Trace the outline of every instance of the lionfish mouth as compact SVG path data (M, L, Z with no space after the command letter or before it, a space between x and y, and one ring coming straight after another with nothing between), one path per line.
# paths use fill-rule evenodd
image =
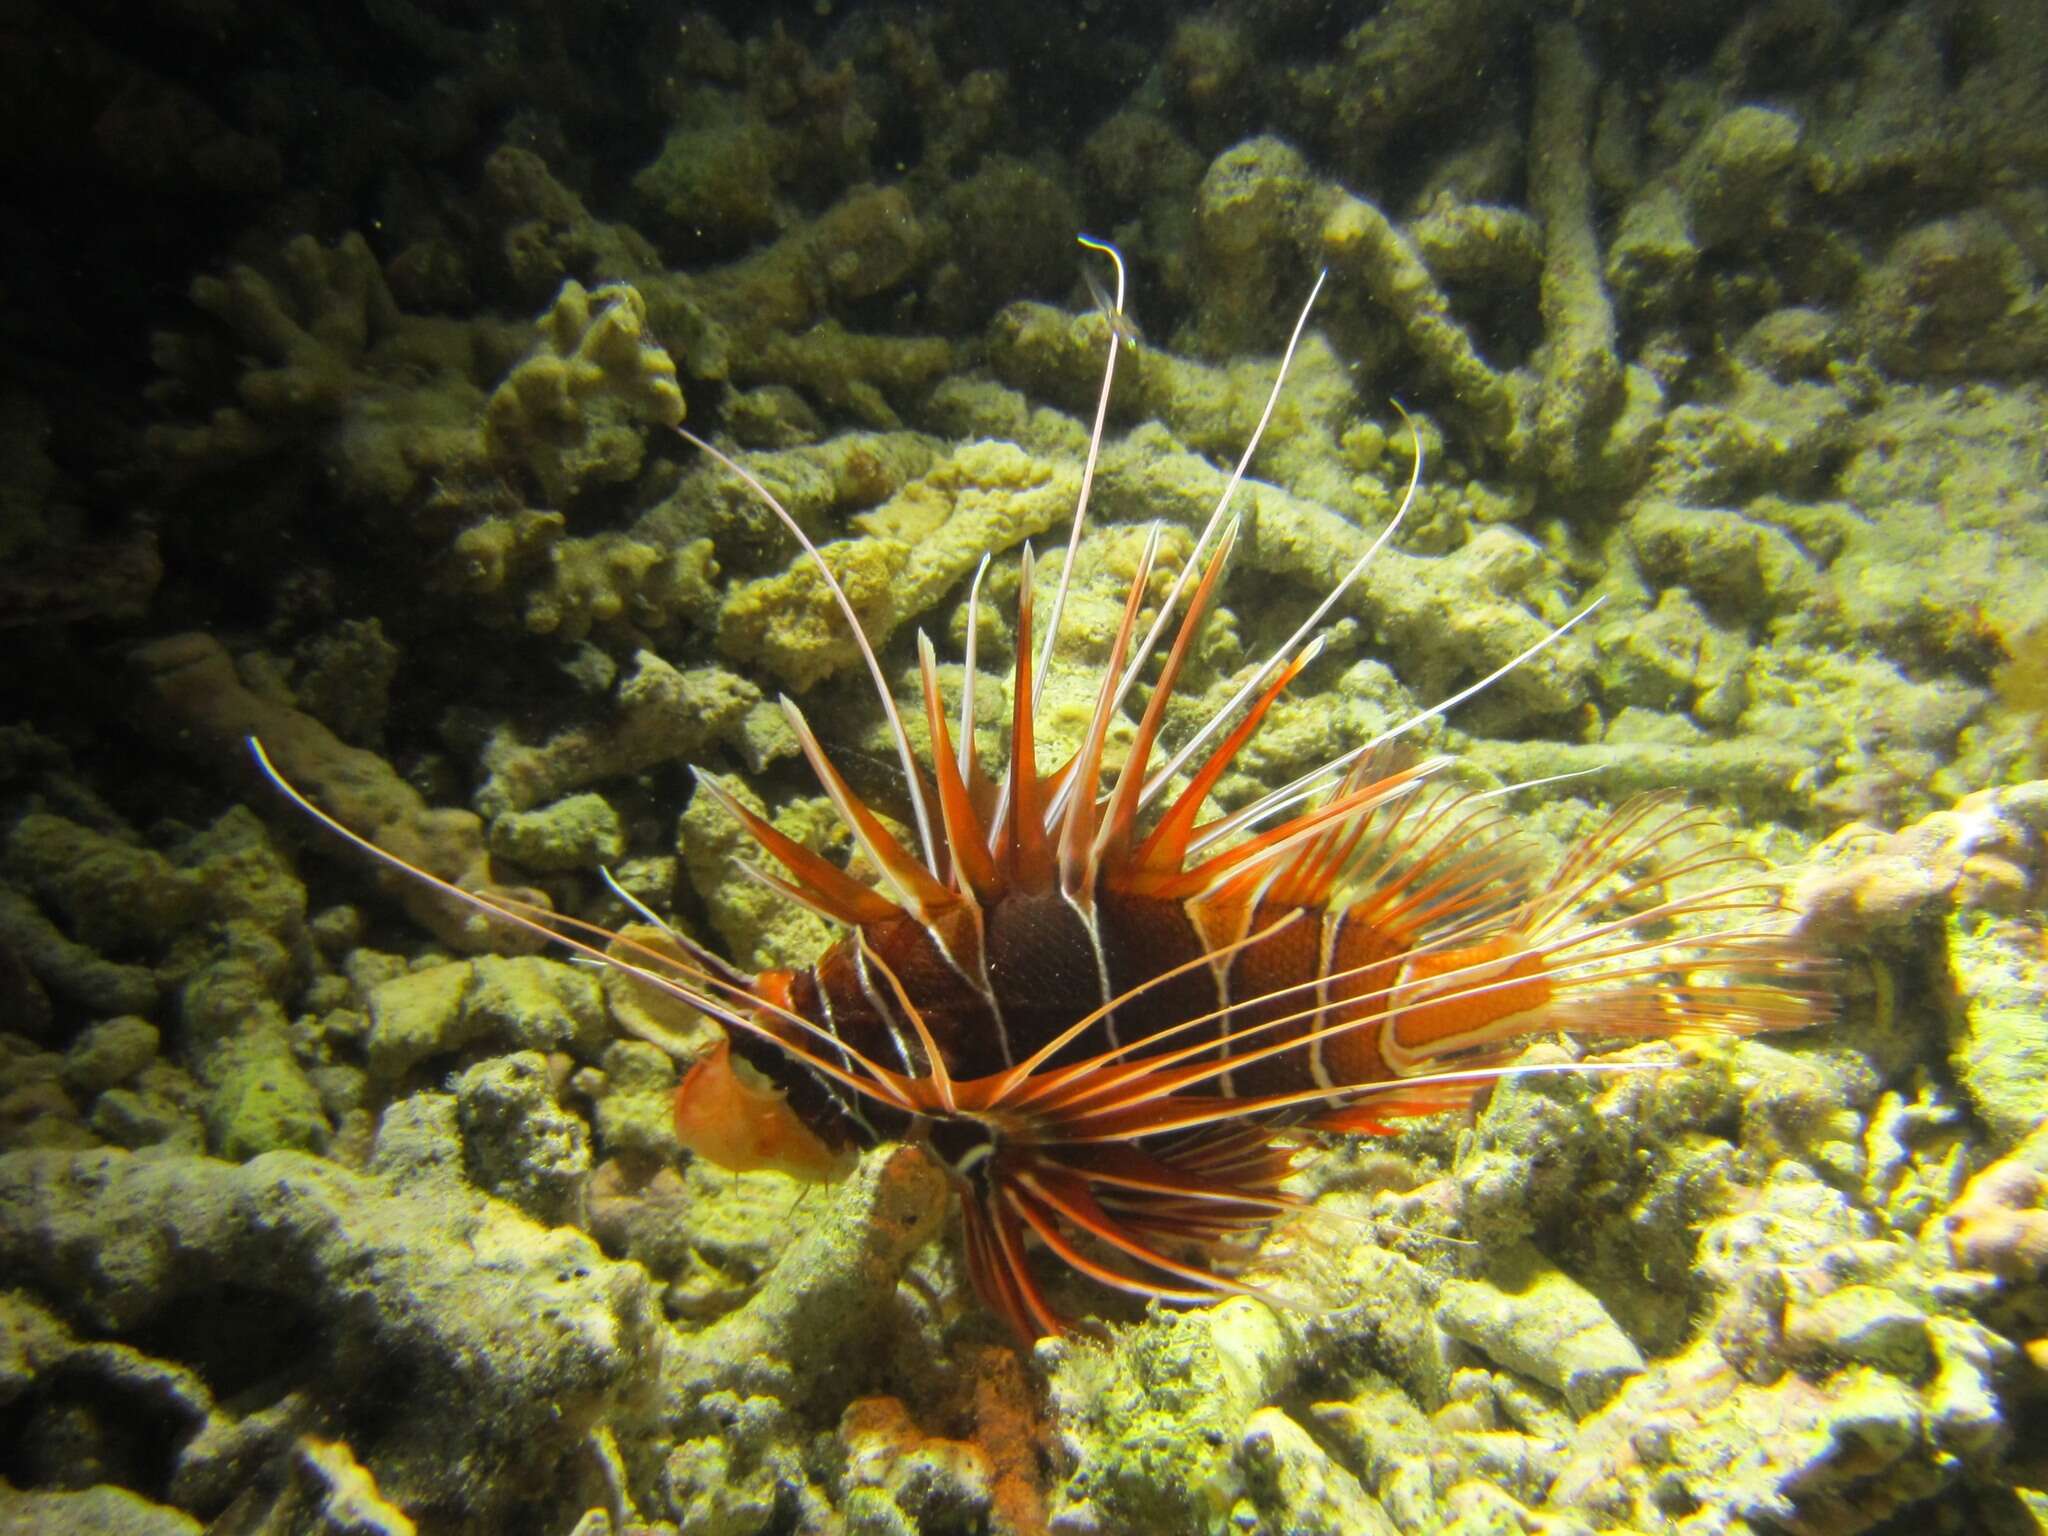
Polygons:
M922 1140L951 1172L961 1198L967 1267L978 1294L1026 1341L1065 1326L1039 1279L1043 1255L1117 1291L1182 1303L1257 1291L1225 1272L1233 1242L1299 1205L1282 1187L1310 1133L1384 1133L1403 1118L1461 1107L1495 1081L1527 1072L1627 1070L1621 1063L1517 1066L1509 1058L1530 1035L1557 1030L1608 1038L1795 1028L1831 1014L1808 957L1784 937L1777 884L1671 793L1636 796L1582 837L1546 876L1533 872L1494 793L1471 795L1433 786L1450 759L1406 755L1396 742L1550 646L1594 610L1584 608L1503 669L1236 811L1203 818L1212 791L1319 648L1319 628L1402 520L1422 475L1420 447L1401 510L1294 634L1245 678L1228 704L1155 767L1166 708L1240 532L1228 508L1273 411L1317 294L1297 319L1258 427L1153 621L1139 624L1160 547L1156 526L1144 544L1080 749L1052 774L1037 771L1034 727L1083 533L1124 326L1124 267L1113 246L1082 237L1115 265L1107 357L1077 506L1041 640L1034 640L1033 554L1023 550L1008 767L986 772L973 745L976 616L987 557L973 580L956 746L928 639L917 640L931 761L919 763L880 661L831 569L796 521L750 471L690 432L682 435L741 479L798 541L837 603L865 662L901 760L915 842L908 847L847 785L793 700L782 701L809 765L880 881L868 886L699 777L781 871L746 871L844 930L814 966L749 974L640 909L654 928L618 933L503 894L464 890L404 862L310 804L251 743L262 769L305 811L362 851L493 919L540 934L721 1021L729 1041L686 1074L677 1098L680 1141L734 1165L826 1171L854 1144L894 1136ZM1104 769L1110 726L1156 663L1157 673L1121 768Z

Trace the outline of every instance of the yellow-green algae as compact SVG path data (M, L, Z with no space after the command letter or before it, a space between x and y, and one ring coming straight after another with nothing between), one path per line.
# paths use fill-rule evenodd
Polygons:
M677 1164L664 1127L675 1064L621 1036L651 1005L551 959L455 956L395 923L382 896L222 807L200 776L5 727L8 1085L0 1212L10 1271L0 1405L35 1428L10 1468L75 1477L67 1391L195 1429L152 1480L101 1435L95 1465L156 1495L0 1491L0 1518L196 1522L242 1488L371 1475L428 1528L1007 1530L1431 1531L1860 1529L1931 1508L2022 1531L2048 1507L2011 1435L2041 1401L2039 791L1955 800L2038 768L2039 724L1984 688L2040 638L2041 248L2038 7L1755 6L1679 25L1645 12L1627 58L1600 9L1530 27L1502 0L1395 0L1303 53L1278 11L1173 17L1146 85L1028 161L1006 152L1035 87L998 61L965 70L914 18L850 19L829 62L795 30L739 39L694 15L635 79L658 132L610 195L564 139L588 65L518 14L470 61L444 15L381 5L375 24L443 61L427 144L506 92L505 59L539 45L561 66L455 170L332 198L365 232L267 217L157 341L153 459L183 604L233 582L277 603L245 632L157 639L136 657L162 710L139 726L215 773L256 729L309 791L390 848L479 887L538 882L571 913L628 921L590 863L751 964L805 959L825 930L730 875L734 835L675 767L704 760L807 844L841 852L771 694L787 686L886 797L889 751L837 620L777 523L666 429L720 424L846 574L903 694L913 625L960 654L966 573L988 552L978 737L998 757L1019 541L1055 535L1072 497L1108 325L1080 307L1068 239L1083 210L1126 245L1152 339L1125 357L1063 661L1047 685L1047 757L1076 732L1143 521L1177 569L1259 411L1292 309L1323 262L1333 277L1240 506L1238 573L1192 663L1172 730L1191 729L1365 545L1406 484L1410 409L1430 466L1407 532L1336 618L1328 654L1218 798L1236 805L1509 659L1597 593L1601 614L1431 737L1475 784L1595 769L1597 778L1506 803L1539 843L1629 788L1678 785L1725 804L1747 845L1795 859L1810 836L1862 817L1809 867L1799 900L1846 1009L1813 1037L1639 1050L1654 1073L1504 1088L1473 1123L1425 1121L1385 1149L1330 1151L1245 1273L1299 1305L1109 1319L999 1388L987 1322L965 1301L933 1170L885 1153L834 1194ZM43 627L107 607L45 419L10 386L1 618ZM262 188L268 151L83 33L61 55L127 87L77 148L182 187ZM264 1392L216 1395L200 1365L148 1355L225 1280L310 1295L337 1320ZM361 552L379 612L323 609L312 546ZM451 950L494 942L458 914L415 898L412 915ZM356 1442L325 1462L292 1441L317 1416ZM1078 76L1122 41L1093 23L1064 56ZM255 1345L262 1305L224 1315Z

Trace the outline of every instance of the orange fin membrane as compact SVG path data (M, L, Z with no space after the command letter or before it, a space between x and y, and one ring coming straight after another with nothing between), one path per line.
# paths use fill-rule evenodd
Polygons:
M730 1040L721 1038L711 1050L685 1071L674 1094L674 1120L677 1139L684 1148L730 1172L775 1171L805 1180L822 1181L840 1177L852 1163L852 1151L831 1149L799 1119L782 1094L748 1064L732 1055Z

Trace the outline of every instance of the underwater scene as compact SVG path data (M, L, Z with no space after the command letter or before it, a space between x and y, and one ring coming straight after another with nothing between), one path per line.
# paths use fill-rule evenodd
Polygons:
M2048 0L818 0L803 5L649 0L12 0L0 49L0 1536L1819 1536L2048 1534Z

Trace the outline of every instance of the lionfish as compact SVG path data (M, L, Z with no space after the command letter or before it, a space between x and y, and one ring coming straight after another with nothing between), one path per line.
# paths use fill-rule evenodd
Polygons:
M1554 1031L1609 1038L1796 1028L1828 1015L1808 958L1783 936L1777 885L1672 793L1633 797L1575 843L1545 878L1535 876L1494 793L1460 793L1431 785L1452 760L1409 753L1395 743L1551 645L1593 610L1587 607L1504 668L1290 783L1227 813L1205 815L1213 790L1320 647L1318 628L1401 521L1399 513L1296 632L1248 676L1229 703L1155 768L1167 707L1240 532L1227 510L1272 414L1323 279L1297 318L1261 417L1209 522L1141 636L1160 540L1156 526L1144 543L1081 746L1055 772L1040 772L1033 730L1086 520L1124 327L1124 266L1113 246L1081 237L1116 265L1108 353L1072 526L1042 641L1035 641L1034 555L1022 550L1007 768L992 776L973 740L976 621L986 555L971 587L956 743L929 638L917 637L930 762L919 763L880 661L829 565L793 517L748 469L687 430L682 436L741 478L798 542L849 625L901 757L911 846L851 789L792 699L781 700L809 766L877 878L873 885L798 842L701 774L697 781L781 868L743 870L844 931L814 965L748 974L612 887L657 929L611 930L509 897L466 891L410 866L337 822L288 785L253 743L261 768L305 811L369 855L494 918L547 936L715 1019L727 1038L686 1070L675 1098L679 1141L725 1165L830 1175L854 1147L893 1137L922 1143L946 1168L961 1200L966 1266L975 1291L1025 1342L1066 1326L1034 1268L1038 1250L1105 1287L1176 1303L1262 1293L1226 1271L1240 1240L1302 1204L1282 1186L1318 1132L1388 1133L1402 1118L1457 1108L1507 1076L1603 1065L1515 1066L1510 1059L1531 1036ZM1159 666L1122 765L1104 764L1111 725L1156 659ZM1419 441L1402 513L1423 473Z

